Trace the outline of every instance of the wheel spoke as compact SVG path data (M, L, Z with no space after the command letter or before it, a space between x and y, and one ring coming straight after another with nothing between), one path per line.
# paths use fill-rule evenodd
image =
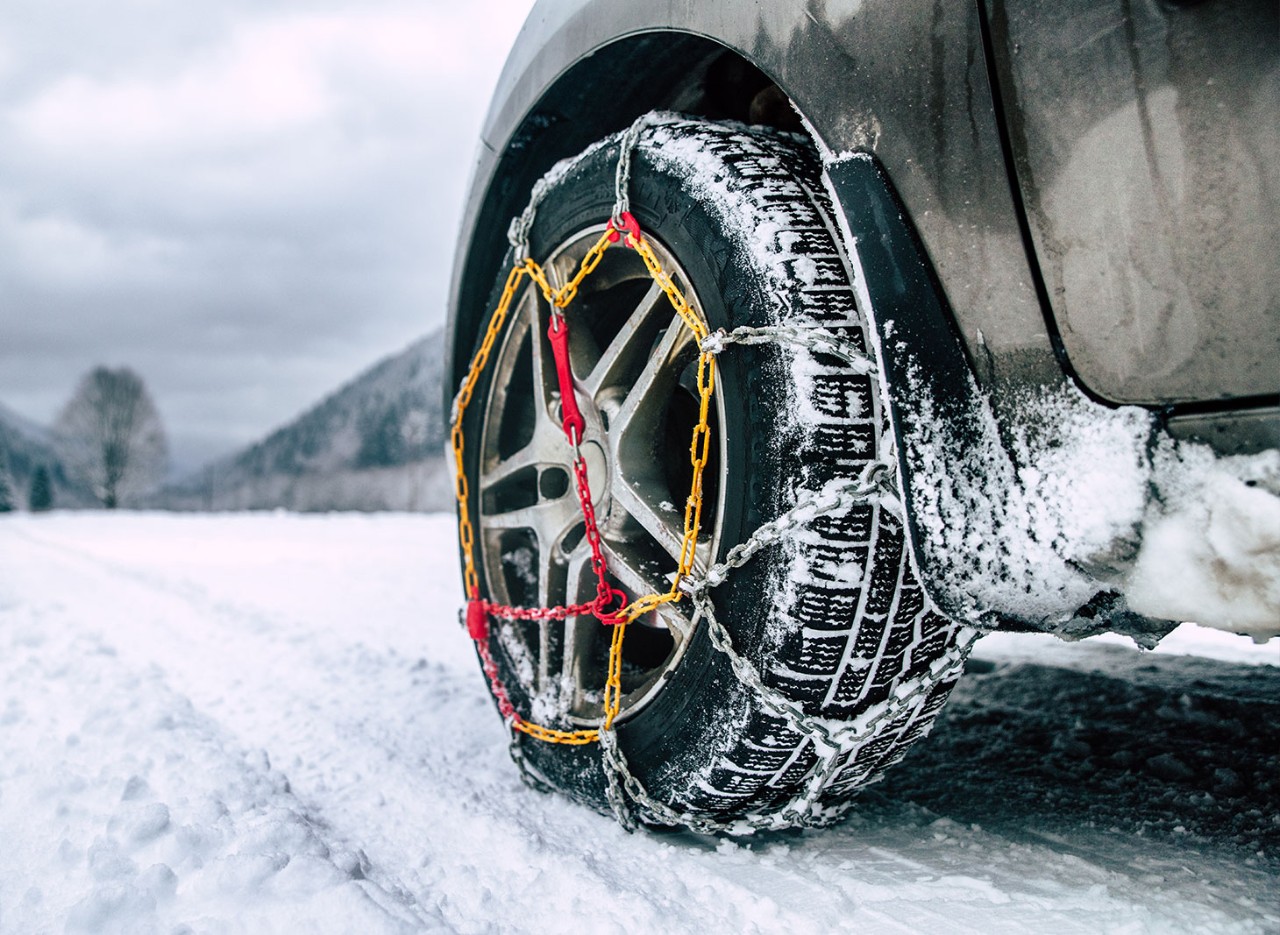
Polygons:
M652 593L666 591L670 586L665 577L664 569L651 560L645 560L625 543L606 541L603 546L610 571L623 586L631 600Z
M536 434L533 441L515 454L486 468L481 475L481 489L486 492L499 486L521 471L530 468L543 469L554 466L559 466L558 462L548 457Z
M555 372L554 362L549 359L550 353L549 342L544 333L539 309L540 305L532 289L527 294L526 302L521 312L528 323L531 346L532 386L536 422L535 429L535 442L548 426L558 434L560 430L555 418L555 409L558 398L558 383Z
M643 479L637 482L627 478L617 477L614 482L613 496L615 500L659 545L671 558L677 558L680 554L683 535L683 523L677 524L684 514L673 511L665 517L661 506L668 494L663 484L645 483Z
M612 420L611 432L618 435L620 447L627 444L629 435L634 435L637 428L651 437L655 431L666 403L666 395L661 384L671 380L668 363L679 346L690 338L681 324L677 322L670 325L646 361L636 381L627 393L625 400Z
M591 654L593 643L599 624L594 617L567 618L563 623L563 647L558 676L581 688L583 673ZM566 576L567 585L565 603L576 603L589 597L594 578L591 572L589 549L584 541L570 556Z
M612 429L618 440L617 454L611 479L614 500L656 541L663 551L673 558L679 556L683 531L682 514L683 496L677 505L662 473L658 457L680 457L676 452L658 452L661 444L659 435L673 379L670 365L682 343L689 339L679 323L673 323L662 336L614 418ZM664 511L663 503L670 503L670 508Z
M639 346L647 343L644 339L649 329L644 327L660 301L666 297L657 283L653 283L630 316L600 355L590 372L582 382L582 387L589 396L595 397L601 389L616 382L620 377L620 371L625 370L638 354L647 354L648 347Z
M564 669L565 637L563 621L546 620L539 623L536 686L539 693L559 690L559 681ZM563 567L558 562L540 560L538 567L538 607L548 607L559 603L563 593L564 583Z
M556 562L541 557L547 553L542 553L543 541L540 534L539 538L540 558L538 565L537 600L540 607L552 606L553 576L558 567Z
M582 517L576 496L566 495L557 498L541 501L534 505L501 512L486 513L479 518L482 529L490 530L527 529L533 531L537 538L541 565L550 562L553 548ZM540 583L540 598L546 596Z

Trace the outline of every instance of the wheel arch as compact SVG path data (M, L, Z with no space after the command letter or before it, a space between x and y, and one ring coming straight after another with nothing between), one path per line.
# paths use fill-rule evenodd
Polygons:
M623 129L641 115L654 110L675 110L703 118L749 121L752 100L766 87L776 86L774 80L744 54L708 37L677 30L654 30L622 36L571 63L539 96L498 151L482 140L481 160L471 195L477 200L464 227L455 264L448 341L450 384L448 394L461 376L488 289L508 247L506 234L509 222L526 206L533 184L559 160L573 156L603 137ZM788 129L801 129L799 120L788 110L791 121L769 121ZM487 170L487 179L477 177Z
M523 205L532 182L559 159L624 126L645 110L664 108L706 118L746 117L750 99L763 82L774 82L794 104L824 158L852 152L871 152L883 167L949 302L966 355L981 385L1057 381L1062 377L1032 280L1001 147L976 1L941 5L930 0L864 0L856 4L825 4L802 0L755 3L637 5L626 0L565 0L535 5L506 64L485 123L475 172L467 199L451 293L451 322L473 325L478 297L505 249L504 236L509 218ZM725 102L702 92L708 66L717 59L742 69ZM448 346L456 364L455 330Z

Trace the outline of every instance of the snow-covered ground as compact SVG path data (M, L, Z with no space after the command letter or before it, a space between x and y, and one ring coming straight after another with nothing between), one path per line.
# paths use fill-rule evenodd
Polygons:
M935 733L836 829L739 841L624 833L610 819L522 787L456 612L459 596L451 521L441 516L85 514L3 517L0 527L0 932L790 932L1244 932L1280 930L1280 647L1184 627L1153 654L1097 640L1069 646L1046 637L986 637Z

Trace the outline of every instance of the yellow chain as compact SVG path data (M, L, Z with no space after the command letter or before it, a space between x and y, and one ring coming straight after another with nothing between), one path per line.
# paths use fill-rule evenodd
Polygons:
M464 468L463 416L501 330L520 282L527 274L554 308L563 309L573 301L583 280L595 270L613 240L614 232L608 229L585 254L575 275L559 291L551 286L544 269L530 257L512 267L480 347L472 359L469 371L456 400L451 440L456 469L455 494L458 503L459 538L464 557L464 583L469 599L479 594L479 581L474 562L474 533L469 514L469 488ZM610 729L621 707L622 648L627 624L665 604L681 600L680 584L693 568L702 512L702 474L709 456L711 437L709 422L710 403L715 383L715 355L702 351L698 363L699 421L693 432L689 451L693 469L690 492L685 507L683 535L676 573L669 591L641 596L618 612L622 621L613 627L604 696L604 729ZM664 292L675 311L700 344L708 335L707 329L668 274L645 239L628 233L625 240L641 257L652 278ZM512 726L532 738L551 743L581 745L599 741L598 730L561 731L518 719Z
M694 429L690 445L690 456L693 469L690 492L685 507L683 536L677 570L670 589L665 593L647 595L634 601L620 613L629 622L665 603L678 601L681 597L680 584L692 569L696 556L697 539L701 524L702 500L702 473L709 456L710 437L709 414L715 379L715 359L713 354L702 352L699 358L697 381L699 396L699 422ZM655 253L645 239L628 235L627 242L642 258L651 276L667 296L670 303L700 344L708 335L707 329L668 274L663 270Z
M451 429L451 444L455 460L455 494L458 503L460 544L464 557L464 585L468 599L478 594L479 582L473 559L474 532L469 515L469 487L464 465L463 415L470 402L479 377L487 363L494 343L502 328L512 300L521 280L527 271L526 266L515 266L509 273L498 305L491 317L484 339L472 360L468 374L455 401L454 423Z
M519 720L513 725L515 729L520 731L533 738L545 742L569 745L585 745L599 741L599 730L563 731L544 727L525 720Z
M611 230L606 230L592 247L588 249L581 262L579 269L575 275L555 296L554 303L557 307L562 309L568 306L576 296L579 287L582 281L595 270L612 241L614 235ZM548 296L549 302L552 297Z

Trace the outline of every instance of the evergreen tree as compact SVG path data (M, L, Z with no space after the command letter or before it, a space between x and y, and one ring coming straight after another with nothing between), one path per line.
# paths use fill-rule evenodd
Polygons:
M373 467L388 467L404 463L407 459L407 445L401 426L399 410L393 404L378 412L368 413L361 420L361 446L356 457L356 466L360 468Z
M53 506L53 491L51 478L48 469L45 465L39 465L32 476L29 493L28 502L29 507L32 512L49 511Z
M14 512L18 507L17 497L12 476L9 470L8 460L6 455L0 450L0 513Z

